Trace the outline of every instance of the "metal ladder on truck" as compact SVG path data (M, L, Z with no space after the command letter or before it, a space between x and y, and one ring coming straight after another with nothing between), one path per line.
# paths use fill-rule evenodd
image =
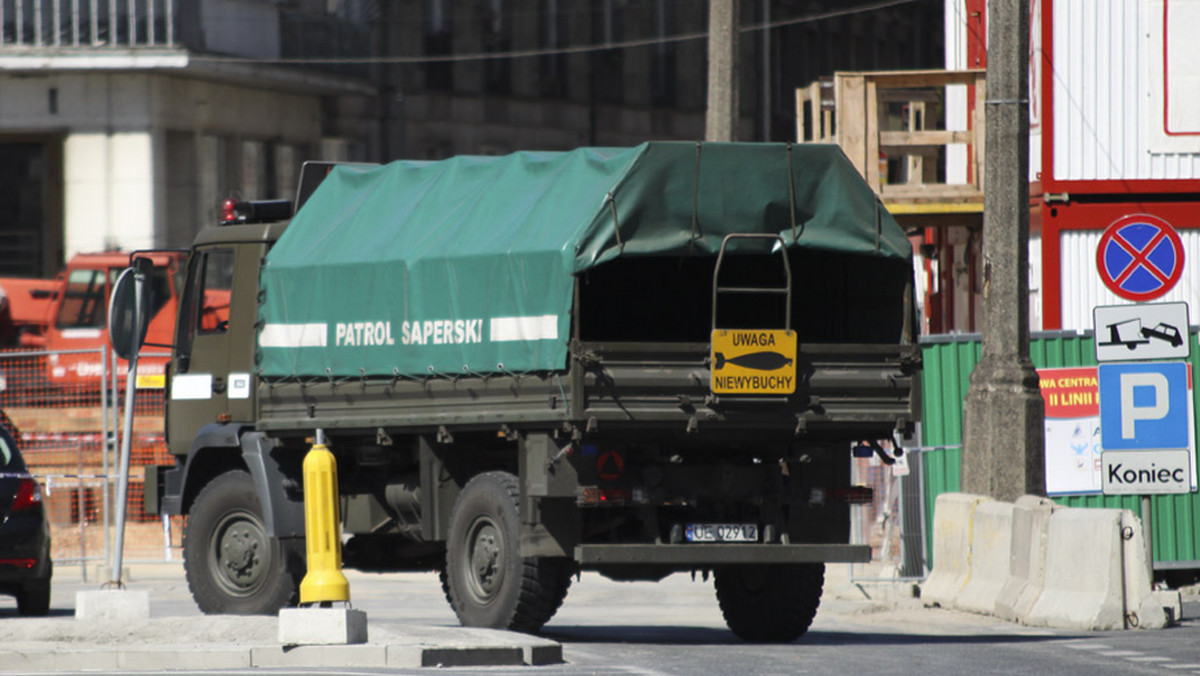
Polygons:
M772 399L785 398L795 392L796 378L797 335L792 328L792 276L785 243L781 235L762 233L730 233L722 241L713 271L710 370L712 375L710 385L715 403L722 394L753 395L760 400L763 395ZM720 278L728 247L733 240L757 240L777 243L777 249L783 261L784 282L783 286L721 286ZM718 327L718 304L722 294L737 295L781 295L785 304L783 327L779 329ZM729 376L727 371L736 371L738 375ZM747 397L739 396L739 400L747 401Z

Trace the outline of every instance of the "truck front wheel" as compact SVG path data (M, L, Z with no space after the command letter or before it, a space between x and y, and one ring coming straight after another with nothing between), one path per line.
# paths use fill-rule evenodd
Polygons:
M488 472L475 477L466 484L456 501L452 512L447 547L446 567L443 572L443 587L462 625L536 632L558 610L570 584L571 562L565 559L520 557L518 500L519 489L516 477L506 472Z
M250 475L246 471L234 470L219 475L204 487L196 497L183 530L184 563L189 588L199 608L206 614L275 614L280 608L297 603L299 576L288 571L285 548L280 541L267 535L259 499Z
M807 631L817 611L824 581L824 563L788 565L737 565L718 568L714 573L716 592L721 610L730 630L741 639L752 642L786 643L797 639Z

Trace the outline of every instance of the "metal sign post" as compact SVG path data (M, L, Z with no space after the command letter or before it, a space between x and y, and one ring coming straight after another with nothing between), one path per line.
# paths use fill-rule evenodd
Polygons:
M123 420L121 439L117 504L117 527L111 579L107 584L123 589L122 574L124 541L133 425L134 399L136 392L136 375L139 349L144 341L146 327L145 312L145 266L136 264L123 272L114 285L113 297L110 301L110 340L114 340L114 351L128 361L125 388ZM128 288L129 280L134 284L132 298L121 295Z

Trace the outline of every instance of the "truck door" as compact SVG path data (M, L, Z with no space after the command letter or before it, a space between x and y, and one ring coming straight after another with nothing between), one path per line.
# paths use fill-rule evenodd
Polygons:
M218 422L251 422L254 418L254 328L256 314L257 270L266 245L212 245L197 249L190 260L178 322L176 350L171 366L167 413L168 442L173 453L185 453L199 430L205 425Z

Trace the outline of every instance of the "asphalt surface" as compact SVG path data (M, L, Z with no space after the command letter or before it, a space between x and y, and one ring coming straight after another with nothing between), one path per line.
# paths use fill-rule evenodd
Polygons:
M193 671L268 667L306 669L336 668L393 669L478 666L520 668L524 665L551 665L563 662L563 646L591 628L636 623L638 640L655 640L654 632L694 631L719 643L739 643L723 626L711 584L681 573L657 583L619 583L586 572L573 586L564 605L539 636L461 627L444 598L435 573L373 574L347 570L353 607L368 614L368 641L358 645L286 645L280 638L278 617L205 616L195 607L179 564L132 565L125 591L148 596L149 618L113 621L77 619L78 594L102 590L96 572L85 581L77 567L56 570L50 616L43 618L20 618L14 600L0 596L0 673L175 670ZM847 565L830 565L818 618L823 627L856 626L913 627L914 631L957 634L1004 624L996 618L925 607L913 594L913 583L871 582L871 571L858 568L853 582Z

